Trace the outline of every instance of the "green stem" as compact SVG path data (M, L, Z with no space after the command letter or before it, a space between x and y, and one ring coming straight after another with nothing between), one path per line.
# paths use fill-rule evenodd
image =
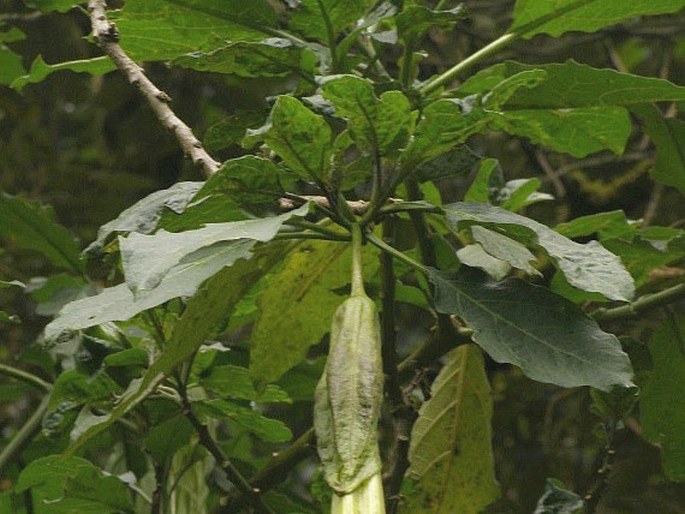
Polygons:
M402 252L389 245L371 234L367 234L368 241L378 248L398 259L424 274L429 275L429 268L409 257Z
M591 317L598 321L611 321L619 319L634 317L646 310L669 304L679 300L685 297L685 282L653 294L642 296L630 304L610 309L605 308L601 308L591 313Z
M351 296L363 296L366 294L364 289L363 274L362 249L363 242L361 226L355 222L351 227L352 241L352 279Z
M289 233L278 233L274 238L274 240L293 240L297 239L318 240L336 241L337 242L341 241L346 242L350 240L349 236L343 234L331 235L309 232L295 232Z
M0 373L22 381L40 389L46 392L50 392L52 388L52 385L35 375L20 369L0 363Z
M48 407L50 399L50 395L46 395L33 413L7 445L0 453L0 473L5 466L24 446L35 434L40 428L42 419Z
M329 49L330 50L331 58L332 73L337 73L339 65L337 51L336 39L334 29L328 13L321 0L316 0L319 6L326 29Z
M563 15L596 1L597 0L579 0L563 8L536 19L512 31L501 36L440 75L426 82L419 88L419 92L424 95L428 94L449 81L455 78L484 59L545 24Z

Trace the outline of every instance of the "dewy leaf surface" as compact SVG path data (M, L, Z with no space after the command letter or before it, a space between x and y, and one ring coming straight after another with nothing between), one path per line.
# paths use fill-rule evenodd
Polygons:
M627 301L634 295L634 285L631 277L622 264L619 258L594 241L584 244L576 243L547 227L529 218L487 204L471 202L459 202L445 206L448 226L455 231L474 224L483 225L489 228L496 228L504 234L525 244L535 243L542 247L551 256L570 284L581 290L600 293L609 299Z
M286 221L295 216L304 216L308 210L308 206L304 205L297 209L281 215L268 218L245 220L225 223L209 224L202 228L178 233L170 233L163 230L153 235L147 235L134 233L125 238L120 238L120 246L127 284L136 297L140 298L157 287L168 273L177 266L198 266L205 258L213 256L214 253L210 246L235 240L235 248L245 247L239 243L246 240L264 242L271 240ZM225 264L229 265L245 255L244 250L241 255L237 255Z
M685 1L681 0L526 0L517 0L514 11L514 20L509 30L511 32L521 32L526 37L531 37L536 34L543 33L558 36L568 31L574 31L593 32L603 27L615 24L633 17L676 12L685 6Z
M652 356L653 367L647 383L642 389L640 405L641 420L645 438L661 447L662 466L667 477L674 481L685 481L685 397L683 393L685 389L685 318L670 317L655 333L649 343L649 350Z
M404 500L401 504L400 514L476 514L499 496L499 488L494 475L494 459L491 446L491 424L493 407L489 383L485 373L483 357L480 349L473 345L463 345L448 354L447 361L432 386L430 399L421 406L418 418L412 429L409 457L410 464L402 490Z
M532 379L565 387L591 386L608 392L614 385L631 385L632 372L630 362L615 336L602 331L596 323L572 303L546 289L518 279L510 279L497 283L485 279L482 273L472 270L462 269L456 273L432 270L429 277L436 289L435 298L437 311L460 316L474 332L473 340L497 362L516 364Z
M76 240L66 228L55 221L53 211L49 208L27 199L0 192L0 240L7 241L19 248L36 251L43 255L51 264L79 275L84 267L80 257L80 250Z

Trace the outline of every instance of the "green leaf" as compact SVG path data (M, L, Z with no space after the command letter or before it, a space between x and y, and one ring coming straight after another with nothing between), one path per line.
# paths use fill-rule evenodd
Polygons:
M539 500L534 514L580 514L583 510L583 500L576 494L565 489L562 483L554 479L548 479L545 487L545 491Z
M461 269L457 274L431 270L429 277L436 288L436 307L438 311L461 317L474 332L473 340L497 362L516 364L532 379L565 387L589 386L608 391L613 385L631 385L632 372L629 360L615 336L602 331L597 324L573 304L544 288L516 279L495 283L485 280L479 271Z
M256 242L266 242L273 239L286 221L295 216L302 217L308 212L309 207L305 205L299 208L281 215L268 218L244 220L225 223L209 224L202 228L178 233L172 233L161 230L153 235L133 233L125 238L120 238L120 247L127 284L137 299L149 294L171 273L178 273L190 267L195 268L210 266L215 270L217 252L220 250L225 260L224 265L229 266L238 259L249 257L252 248Z
M325 334L329 332L333 315L343 299L336 291L349 284L351 273L351 257L349 245L322 241L308 241L300 244L285 258L282 268L270 279L259 300L259 316L252 331L251 342L250 373L257 382L275 382L284 373L304 359L310 346L318 343ZM369 257L364 270L367 277L375 273L377 260ZM375 251L367 247L367 256Z
M491 199L496 199L497 194L504 182L503 172L497 159L489 158L482 160L480 164L474 180L464 196L464 201L471 202L490 203Z
M351 137L356 142L359 149L368 153L378 152L382 156L405 146L413 130L414 118L409 100L400 91L385 91L379 98L375 96L373 82L354 76L349 75L333 77L325 82L322 88L324 97L334 105L336 115L347 119Z
M534 143L542 145L559 152L567 153L575 157L583 157L607 148L616 154L622 154L632 128L628 112L622 107L605 106L550 110L546 109L536 110L527 109L517 110L506 110L492 117L492 128L512 134L528 138Z
M461 4L451 9L441 10L433 10L421 5L407 5L396 17L396 24L399 38L406 43L413 44L427 31L432 27L438 27L446 29L450 28L458 21L466 16L466 9Z
M531 264L537 261L536 257L523 245L515 241L510 238L481 226L474 225L471 229L473 238L478 242L487 253L493 257L507 262L514 268L519 269L530 275L541 276L541 273L534 268Z
M239 146L241 141L245 135L247 129L262 126L267 115L267 112L260 110L237 110L236 112L211 126L207 130L204 136L203 140L205 148L210 152L214 152L226 149L232 146Z
M290 188L297 176L270 160L249 155L226 161L218 171L211 176L193 198L191 204L182 216L185 224L191 224L195 219L198 223L218 220L222 216L236 216L240 214L245 217L244 211L260 214L275 210L277 200L285 190Z
M500 63L485 69L467 80L456 92L461 96L487 92L495 88L502 82L525 71L545 71L545 78L532 87L517 89L504 104L507 109L554 109L608 106L629 106L653 102L685 100L685 86L678 86L666 80L619 72L612 69L599 69L569 60L563 63L529 65L511 61Z
M180 56L172 62L176 65L205 72L214 72L234 75L245 78L264 77L284 77L293 73L305 74L309 76L314 75L317 57L311 50L297 45L288 39L272 37L259 42L227 42L223 40L213 44L211 50L195 52Z
M264 126L255 130L248 130L245 142L250 143L258 140L262 140L283 159L284 163L294 172L304 179L322 182L326 176L330 163L330 155L332 144L332 134L331 129L323 117L311 111L295 98L281 95L277 98L268 120Z
M676 262L685 257L685 249L679 248L677 244L671 249L668 244L665 248L657 248L654 243L641 237L636 237L631 240L617 239L608 239L602 242L608 250L619 256L636 283L637 288L648 282L650 275L656 268Z
M17 280L10 281L6 281L0 280L0 289L16 286L17 287L26 288L25 284Z
M571 238L583 237L597 234L600 240L615 238L621 238L632 240L635 230L626 218L625 213L621 210L615 210L596 214L578 217L568 222L557 225L555 230L566 237Z
M665 474L671 481L685 481L685 397L682 393L685 389L685 318L671 316L654 334L649 343L649 350L652 356L653 366L649 379L642 391L640 405L641 420L644 435L647 440L660 446L662 463Z
M522 209L528 206L541 201L553 200L554 198L551 194L537 192L542 182L536 178L529 179L519 179L508 181L499 192L498 200L502 208L513 212L517 212Z
M480 108L473 105L471 100L441 99L426 106L417 125L414 137L402 154L402 161L403 169L410 170L429 160L447 152L453 148L464 143L472 135L481 131L486 127L490 120L489 114Z
M677 188L685 195L685 122L671 118L665 118L657 108L651 105L636 105L631 107L632 111L642 119L645 131L650 137L657 150L656 161L651 171L651 176L658 181Z
M23 65L21 56L15 53L2 43L8 33L6 32L0 32L0 85L9 85L18 77L24 74L25 70Z
M685 6L685 0L633 0L625 2L619 1L593 0L517 0L514 11L514 20L508 31L531 37L536 34L545 33L554 36L558 36L568 31L593 32L603 27L619 23L630 18L639 16L672 13L676 12Z
M11 315L8 313L4 311L0 311L0 323L6 323L19 324L21 323L21 319L16 315Z
M103 373L97 374L91 377L74 369L65 371L58 376L55 382L51 393L50 402L48 407L49 411L59 410L64 402L67 402L70 408L99 400L109 400L116 394L121 393L121 387L112 379L107 375Z
M80 275L84 267L80 257L80 252L78 244L72 235L66 228L55 221L54 214L51 209L36 202L16 196L11 196L0 192L0 238L19 248L37 251L43 255L49 262L58 267Z
M499 496L499 488L494 475L494 458L491 445L492 398L481 351L473 345L465 345L448 353L447 360L431 388L431 398L421 406L418 419L413 426L409 451L410 464L402 490L404 500L399 512L408 514L415 513L476 514Z
M84 417L71 433L72 443L64 453L71 456L86 442L105 430L151 394L156 388L175 368L194 354L206 340L217 334L225 325L233 309L247 291L280 259L284 249L284 244L272 243L259 249L254 257L248 261L242 260L220 272L214 277L206 282L198 293L188 301L184 313L176 324L170 339L163 352L141 379L133 379L111 412L101 416L90 415Z
M190 442L192 436L195 435L195 430L186 416L179 412L158 422L151 426L144 443L146 450L150 452L156 463L163 464L170 462L178 450L179 450Z
M128 488L124 482L116 477L105 473L86 460L78 457L63 457L56 454L33 461L21 472L15 489L18 494L31 489L36 514L72 514L76 512L87 514L107 514L134 513Z
M98 252L105 244L111 234L133 232L144 234L151 234L155 229L165 208L177 213L182 213L191 199L204 183L200 182L178 182L169 188L156 191L140 200L130 207L126 209L115 219L101 226L98 232L97 239L86 248L85 252Z
M467 176L473 169L475 165L481 161L480 157L466 145L462 145L457 147L422 164L416 170L415 175L421 182L438 180L442 178L448 177Z
M461 263L467 266L481 269L495 280L502 280L508 275L512 268L508 262L494 257L485 251L481 245L477 244L469 244L459 249L456 253L457 257Z
M328 42L331 38L334 42L342 31L356 21L364 16L367 11L376 4L376 0L301 0L293 10L288 21L288 29L300 34L307 38Z
M214 367L209 375L201 379L200 383L205 389L218 395L222 398L250 400L261 403L282 402L291 402L288 394L276 385L270 384L259 394L255 388L249 372L246 368L230 365Z
M262 416L259 412L230 401L216 399L218 400L204 400L199 402L195 402L192 407L195 412L203 418L207 417L220 419L227 418L232 420L245 430L255 435L264 441L277 443L292 440L292 433L285 424L278 420L272 419Z
M110 19L116 23L121 35L120 44L132 59L148 61L171 60L182 55L202 50L206 52L211 51L213 45L224 45L226 41L260 41L272 35L278 18L266 0L232 0L228 2L217 2L213 0L147 0L127 3L121 11L110 12Z
M634 295L634 286L632 278L623 266L620 259L595 241L584 244L574 242L543 225L529 218L515 214L500 208L473 202L459 202L445 206L448 226L455 231L474 224L482 225L500 232L527 245L536 244L542 247L552 258L555 264L564 274L571 285L585 291L600 293L609 299L627 301Z
M55 64L46 64L41 55L38 55L34 60L28 74L22 74L11 82L11 87L19 92L28 84L42 82L45 78L53 73L66 70L78 73L87 73L94 76L99 76L110 72L116 69L116 67L111 59L105 56L88 59L62 62Z

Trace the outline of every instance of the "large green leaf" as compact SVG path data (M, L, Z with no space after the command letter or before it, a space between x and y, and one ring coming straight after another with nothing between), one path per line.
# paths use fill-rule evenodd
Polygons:
M413 427L409 452L410 465L402 490L404 500L401 504L400 513L414 513L477 514L487 505L497 499L500 491L494 475L494 459L491 447L491 436L492 400L481 351L473 345L465 345L448 353L447 362L431 387L431 398L421 406L418 418Z
M140 298L154 290L170 272L179 272L178 267L184 270L189 267L197 268L216 261L217 244L223 250L230 250L224 254L225 265L230 265L238 259L248 257L253 242L267 242L273 238L286 221L295 216L303 217L307 212L309 207L305 204L299 208L281 215L268 218L244 220L225 223L209 224L202 228L178 233L172 233L162 230L152 235L133 233L119 241L127 284L136 297Z
M472 135L481 131L486 127L490 120L489 114L479 107L474 107L472 101L465 101L449 99L441 99L430 104L423 110L421 118L417 125L414 137L401 156L403 169L410 170L462 144Z
M631 108L643 121L645 130L652 140L657 150L656 161L650 175L655 179L663 183L677 188L685 195L685 122L671 118L665 118L657 108L651 105L636 105Z
M121 45L133 60L170 60L182 55L201 50L208 52L216 47L225 45L225 41L260 41L273 35L277 19L275 13L266 0L232 0L228 2L218 2L214 0L147 0L127 2L123 10L110 13L110 18L116 23L121 35Z
M533 143L545 146L556 151L570 154L575 157L583 157L607 149L617 154L621 154L631 133L631 121L627 111L623 107L606 106L566 109L539 109L505 110L492 117L492 128L530 139Z
M226 268L207 281L196 295L188 301L184 313L176 324L170 339L163 352L151 366L143 377L132 381L127 389L119 398L113 410L107 414L98 416L86 412L77 419L77 424L71 434L72 443L65 453L71 456L86 442L100 433L126 414L153 392L156 388L177 366L191 357L205 341L218 333L225 325L233 309L243 296L281 257L288 244L275 242L265 246L250 261L240 260L230 268Z
M269 281L259 300L259 316L252 331L250 371L254 379L259 382L273 382L304 359L310 346L319 342L324 335L329 332L333 315L344 298L335 291L349 284L351 274L351 257L349 246L345 244L317 241L309 241L302 243L285 258L283 266ZM373 248L366 247L365 276L372 276L377 268Z
M190 228L204 223L246 218L245 210L257 214L275 210L276 204L284 189L288 189L298 177L272 160L248 155L226 161L218 171L211 176L193 198L191 203L181 216L172 221L172 215L164 216L161 222L161 228L184 226Z
M628 1L616 0L517 0L514 12L514 20L509 30L520 33L527 37L542 33L558 36L568 31L574 31L593 32L605 26L612 25L637 16L670 13L676 12L685 6L685 0L632 0Z
M669 479L676 481L685 481L685 397L683 393L685 389L685 318L671 317L655 333L649 343L649 350L652 356L653 367L648 381L641 394L640 409L643 432L645 437L650 441L660 445L663 469Z
M409 100L400 91L387 91L378 98L375 94L372 81L349 75L334 78L323 85L323 96L333 104L337 115L347 119L350 133L360 150L368 152L377 152L382 155L404 146L412 133L414 118Z
M48 341L52 341L65 331L78 330L112 321L124 321L144 311L178 297L189 297L195 294L200 284L226 266L240 259L250 259L257 241L231 241L213 246L209 249L192 254L193 258L169 269L166 275L154 289L144 296L136 298L128 286L124 283L106 288L98 294L70 302L61 309L57 318L45 327L45 336Z
M49 262L58 267L79 274L83 269L83 263L80 259L80 249L75 239L67 229L55 221L54 214L51 209L36 202L24 198L11 196L0 192L0 239L8 242L19 248L33 250L42 254Z
M293 73L302 73L313 75L318 56L305 47L297 45L288 39L272 37L258 42L226 42L222 40L212 46L211 50L205 52L201 51L183 55L174 60L174 64L184 67L206 72L215 72L235 75L241 77L251 78L256 77L283 77Z
M77 457L63 457L56 454L33 461L20 474L15 491L19 493L31 490L33 497L34 513L39 514L72 514L76 512L87 514L116 514L125 513L130 514L134 512L130 493L126 484L115 476L105 473L87 460Z
M130 207L126 209L115 219L105 224L98 229L97 239L89 245L86 251L97 251L101 249L111 234L121 232L135 232L145 234L149 234L154 231L165 207L174 212L182 213L190 200L202 186L204 182L178 182L169 188L156 191L140 200Z
M258 140L262 140L283 159L284 163L293 171L303 178L311 180L323 181L329 167L332 142L332 130L322 116L316 114L306 107L298 99L288 96L278 96L266 125L256 130L249 130L245 141L249 143Z
M432 27L440 27L446 29L450 28L459 20L466 16L467 12L462 3L452 9L442 10L433 10L427 7L420 5L407 5L396 17L396 22L399 39L403 41L407 44L412 45Z
M536 244L542 247L552 258L555 264L564 274L569 284L581 290L600 293L609 299L628 301L634 294L633 280L622 264L619 258L594 241L584 244L576 243L547 227L529 218L487 204L471 202L459 202L445 206L448 226L455 231L474 224L482 225L497 230L514 239L525 244Z
M505 102L506 109L552 109L606 106L627 106L649 102L685 100L685 87L676 85L666 80L619 72L612 69L599 69L569 60L563 63L529 65L512 61L508 61L491 66L469 78L456 92L461 95L484 93L495 88L504 81L525 71L540 70L546 72L543 80L528 88L518 88Z
M483 274L474 270L462 269L457 273L443 272L432 270L429 277L436 289L435 298L437 311L461 317L474 332L473 340L496 361L515 364L530 378L543 382L553 383L563 387L591 386L603 390L609 390L616 385L631 385L632 370L628 357L622 350L616 337L601 330L597 324L572 303L544 288L518 279L510 279L496 284L484 278Z
M222 398L248 400L261 403L282 402L290 402L290 398L286 392L277 386L272 384L267 385L263 391L259 392L255 389L253 381L249 373L248 369L242 367L230 365L214 366L209 374L201 379L200 383L207 391L211 391Z
M363 17L367 10L376 4L376 0L301 0L297 2L288 22L289 29L301 34L307 38L316 39L327 42L331 39L335 42L339 34L352 23Z

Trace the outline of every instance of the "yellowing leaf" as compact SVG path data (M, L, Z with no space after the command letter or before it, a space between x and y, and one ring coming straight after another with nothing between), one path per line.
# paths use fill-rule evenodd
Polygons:
M404 504L400 508L401 514L455 514L477 514L487 505L498 498L499 488L494 476L494 460L491 448L491 430L492 402L488 380L484 370L483 356L479 348L473 345L466 345L453 350L448 356L448 360L433 384L431 398L422 406L412 432L409 454L411 464L403 485Z

